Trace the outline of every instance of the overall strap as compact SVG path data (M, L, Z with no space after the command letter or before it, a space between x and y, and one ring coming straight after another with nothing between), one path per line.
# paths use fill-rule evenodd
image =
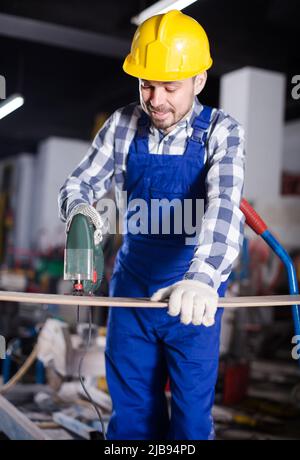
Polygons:
M149 152L148 144L149 130L150 120L147 114L143 111L142 112L137 122L137 129L133 140L130 147L130 152L133 154L148 154Z
M150 120L148 115L143 111L142 111L141 115L138 120L137 125L137 130L136 137L139 138L143 138L148 137L149 131L148 129L150 124Z
M203 108L201 112L194 120L192 125L193 129L193 132L191 137L190 140L199 143L203 145L205 145L206 142L208 129L210 125L212 110L213 110L211 107L207 106L203 106Z

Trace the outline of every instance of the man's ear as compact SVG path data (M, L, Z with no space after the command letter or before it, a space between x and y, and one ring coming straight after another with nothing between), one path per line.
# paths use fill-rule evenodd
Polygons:
M206 83L207 77L207 73L205 70L203 73L196 75L195 79L194 80L194 95L197 96L203 89Z

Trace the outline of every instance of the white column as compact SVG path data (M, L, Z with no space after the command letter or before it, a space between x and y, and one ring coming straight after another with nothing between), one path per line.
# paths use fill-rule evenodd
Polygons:
M285 87L285 79L283 74L250 67L246 67L225 75L221 78L220 107L234 117L244 126L246 134L246 169L244 197L255 202L259 200L272 201L279 197L281 184L282 156L284 109Z
M82 159L88 150L90 143L74 139L52 137L43 141L39 146L36 162L34 192L34 201L33 205L34 211L32 226L32 244L36 249L45 250L65 244L65 225L59 219L57 202L59 190L68 176Z
M299 174L300 172L300 120L299 119L291 121L285 124L284 132L283 155L283 170L290 173Z
M33 206L34 168L34 154L22 153L17 156L15 166L16 170L15 179L14 197L15 201L15 238L14 245L17 250L28 250L30 247L32 226Z

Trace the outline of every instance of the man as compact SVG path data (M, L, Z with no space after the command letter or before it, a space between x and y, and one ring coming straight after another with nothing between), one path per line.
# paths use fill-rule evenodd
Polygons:
M97 228L101 230L101 219L92 205L109 189L114 176L118 202L122 191L127 191L128 202L127 223L134 212L129 203L136 199L143 200L150 206L153 200L176 199L183 205L185 199L205 201L205 211L195 244L187 244L186 232L176 233L171 225L169 234L162 232L127 232L117 256L110 286L110 295L124 297L150 297L156 301L168 298L168 308L112 308L109 315L106 354L107 380L113 403L113 413L108 428L107 439L213 439L214 432L211 414L218 368L219 340L222 309L217 308L219 296L224 296L228 276L241 246L244 221L243 215L239 208L244 180L244 133L239 123L222 111L201 105L196 96L204 89L207 76L206 71L212 64L206 32L194 19L174 10L148 19L138 28L133 40L131 51L123 65L125 72L139 79L140 104L134 103L116 111L97 134L88 153L60 190L59 203L62 219L69 221L78 212L91 215ZM172 396L170 420L164 390L168 377ZM193 219L198 215L193 209Z

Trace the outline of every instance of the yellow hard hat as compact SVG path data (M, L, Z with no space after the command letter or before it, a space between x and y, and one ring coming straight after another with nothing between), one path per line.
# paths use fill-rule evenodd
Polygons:
M130 75L141 79L159 81L174 81L189 78L203 72L211 67L212 63L212 59L210 55L209 42L206 33L200 24L192 18L176 10L172 10L167 13L154 16L146 20L137 28L132 42L131 51L126 58L123 65L123 70Z

